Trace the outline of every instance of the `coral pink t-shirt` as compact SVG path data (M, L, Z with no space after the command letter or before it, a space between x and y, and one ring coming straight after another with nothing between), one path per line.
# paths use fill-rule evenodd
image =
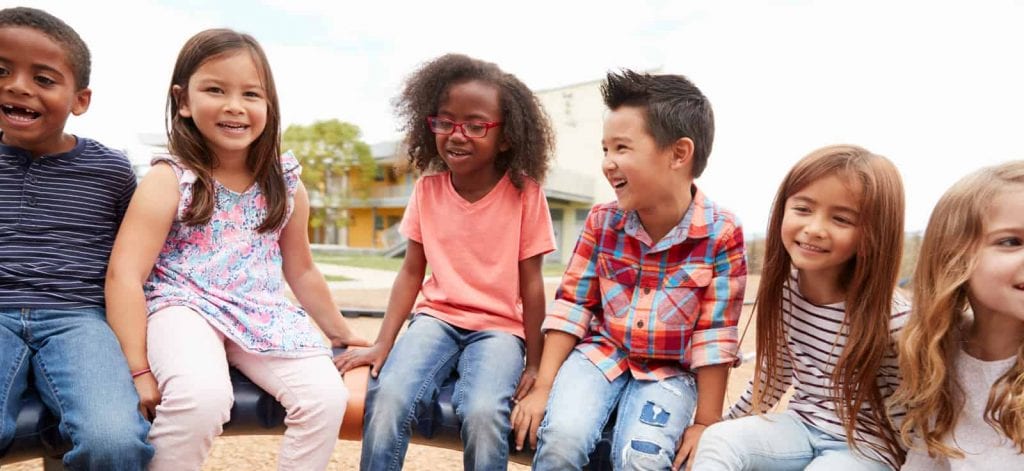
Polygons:
M543 190L536 181L525 177L522 190L517 189L506 174L487 195L472 204L464 199L453 189L449 171L421 177L417 182L400 226L400 232L407 237L422 244L431 275L422 287L422 299L415 307L415 313L425 313L457 327L475 331L498 330L524 338L524 332L519 282L519 262L537 255L551 252L556 248L549 210Z

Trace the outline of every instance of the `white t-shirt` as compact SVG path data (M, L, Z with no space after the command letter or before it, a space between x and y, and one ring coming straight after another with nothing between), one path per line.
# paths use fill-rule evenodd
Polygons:
M984 470L1024 470L1024 457L1008 438L985 421L984 412L991 386L1016 362L1016 355L1007 359L994 361L981 361L960 350L955 365L958 382L964 388L965 400L964 407L951 434L947 434L943 442L948 446L960 449L964 454L964 458L929 457L926 451L916 448L909 451L903 471L918 471L947 470L951 471Z

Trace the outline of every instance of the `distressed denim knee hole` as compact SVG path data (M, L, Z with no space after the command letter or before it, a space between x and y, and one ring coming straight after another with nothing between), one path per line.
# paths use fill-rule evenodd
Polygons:
M648 400L643 407L639 419L642 423L656 427L664 427L668 422L671 415L667 410Z
M641 439L633 439L622 453L622 469L627 470L639 470L666 469L671 467L673 457L655 442Z

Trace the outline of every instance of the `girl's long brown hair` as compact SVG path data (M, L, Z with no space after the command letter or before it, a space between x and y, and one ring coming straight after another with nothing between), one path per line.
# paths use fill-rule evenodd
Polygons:
M209 222L216 202L216 195L212 171L217 164L215 157L192 119L180 116L179 112L182 102L187 99L189 80L199 67L211 59L239 53L249 53L259 69L268 107L265 130L251 145L246 163L267 202L267 216L258 228L261 233L274 230L284 225L287 208L287 191L280 162L280 123L279 106L275 83L264 51L252 36L227 29L209 29L196 34L186 42L178 56L168 90L166 118L169 151L195 172L198 181L192 186L192 200L183 218L184 223L190 225L202 225Z
M856 252L841 276L840 282L845 292L845 325L848 330L848 340L832 374L833 398L850 447L858 450L856 426L859 412L867 405L871 410L869 422L861 425L880 431L886 443L885 449L879 451L902 463L906 456L888 416L878 384L877 376L885 354L893 348L890 330L893 295L897 280L903 244L904 194L899 172L891 162L860 147L848 145L837 145L818 149L802 159L788 173L776 194L767 232L763 273L755 303L757 339L756 355L759 374L754 374L752 403L757 414L766 412L769 397L776 388L782 374L781 359L788 355L783 317L784 288L791 276L792 262L780 236L787 199L815 181L833 175L846 179L851 186L859 186L861 197L858 221L859 240Z
M901 437L908 446L920 439L931 456L963 457L962 451L943 445L943 439L955 426L964 403L963 387L972 385L960 385L951 370L962 339L960 328L969 305L968 282L975 268L977 253L985 233L985 218L994 199L1009 187L1024 186L1024 161L1016 161L976 171L957 182L942 196L933 211L926 229L914 275L914 309L899 341L899 363L903 377L893 401L907 409L906 416L900 428ZM1001 431L1024 453L1024 345L1022 345L1013 366L992 386L985 411L986 421Z

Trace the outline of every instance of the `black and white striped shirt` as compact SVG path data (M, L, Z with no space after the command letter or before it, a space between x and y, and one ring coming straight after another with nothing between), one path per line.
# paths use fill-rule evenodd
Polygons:
M123 153L108 148L91 139L78 138L75 148L66 153L33 158L27 151L0 143L0 308L71 309L104 306L104 280L108 260L116 232L136 186L136 177L130 162Z
M846 432L836 412L836 404L832 399L832 374L848 340L848 328L844 328L845 303L822 306L813 304L803 297L795 287L797 283L794 276L783 290L783 318L787 350L781 358L782 375L768 399L768 406L774 406L790 387L794 386L794 393L788 404L788 411L797 415L802 421L828 433L840 440L846 440ZM900 378L895 348L896 335L906 322L911 308L910 303L897 293L893 300L890 324L890 344L877 375L877 384L886 403L899 385ZM884 447L884 439L878 427L871 427L871 408L865 405L858 415L855 441L866 444L859 447L861 452L887 463L894 468L898 467L891 458L872 451L868 443ZM749 415L752 410L752 381L743 395L727 414L727 419ZM895 412L889 417L896 425L902 421L903 412Z

